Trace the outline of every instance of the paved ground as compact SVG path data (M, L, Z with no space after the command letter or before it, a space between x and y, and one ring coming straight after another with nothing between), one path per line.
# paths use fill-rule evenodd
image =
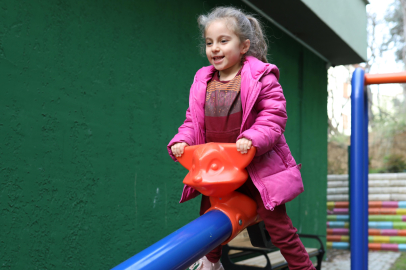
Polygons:
M384 251L370 251L368 259L368 270L388 270L393 264L396 260L401 254L400 252ZM326 257L327 261L323 261L322 266L322 270L350 270L350 252L346 250L339 250L329 249Z

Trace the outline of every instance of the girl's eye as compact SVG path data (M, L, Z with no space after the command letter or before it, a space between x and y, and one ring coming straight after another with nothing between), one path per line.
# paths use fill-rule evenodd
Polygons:
M209 46L213 43L208 42L207 41L206 46Z
M227 40L223 40L220 42L224 43L228 41Z

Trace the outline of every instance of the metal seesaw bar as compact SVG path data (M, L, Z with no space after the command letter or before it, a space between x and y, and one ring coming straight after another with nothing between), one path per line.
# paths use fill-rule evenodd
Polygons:
M218 210L213 210L203 215L176 231L113 268L113 270L144 270L161 269L170 270L181 269L183 270L189 266L225 241L230 237L232 230L232 226L229 218L222 212Z

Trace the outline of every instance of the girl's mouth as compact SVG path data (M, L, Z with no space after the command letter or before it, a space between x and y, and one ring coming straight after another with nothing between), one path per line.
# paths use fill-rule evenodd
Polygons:
M216 64L221 62L223 60L224 56L217 56L213 57L214 64L215 62Z

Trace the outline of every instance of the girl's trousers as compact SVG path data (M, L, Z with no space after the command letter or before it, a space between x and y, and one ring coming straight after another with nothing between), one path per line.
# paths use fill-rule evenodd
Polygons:
M244 185L236 190L252 198L257 204L257 212L263 221L268 232L271 238L272 243L280 250L287 262L290 270L306 270L315 269L298 235L296 234L297 230L293 226L291 220L287 214L285 204L275 207L274 211L267 210L264 205L260 195L250 178L249 178ZM206 256L208 260L214 263L218 261L221 257L222 250L222 246L219 246L207 254ZM202 195L200 214L201 215L210 208L210 204L209 197Z

